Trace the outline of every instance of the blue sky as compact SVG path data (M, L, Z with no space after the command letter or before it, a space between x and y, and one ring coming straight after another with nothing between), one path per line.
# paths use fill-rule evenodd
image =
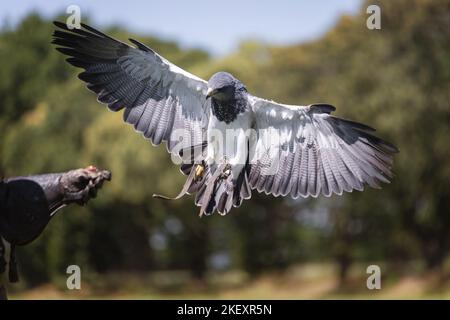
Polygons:
M175 40L185 47L200 47L216 55L230 54L240 41L251 38L265 41L276 44L288 44L311 40L321 35L335 23L340 15L356 13L360 7L362 0L317 0L313 1L299 0L246 0L230 0L222 1L206 0L174 1L152 0L129 0L125 1L99 0L19 0L17 1L5 1L1 4L0 19L14 25L30 11L35 10L47 17L51 17L60 12L64 12L69 5L74 4L80 6L82 14L87 14L92 20L96 28L117 23L126 27L132 32L152 34L166 39Z

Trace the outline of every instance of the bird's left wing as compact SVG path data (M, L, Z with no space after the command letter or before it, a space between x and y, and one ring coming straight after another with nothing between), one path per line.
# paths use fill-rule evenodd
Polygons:
M391 171L393 154L399 151L391 144L376 137L371 132L376 130L362 124L330 115L336 108L327 104L315 104L308 106L297 106L285 105L251 96L249 98L254 116L256 135L250 146L251 153L250 158L251 166L249 181L252 188L268 194L279 195L290 195L294 198L323 195L340 194L344 191L350 192L354 189L362 190L365 184L378 188L380 182L388 183L392 175Z
M56 49L70 57L66 60L74 66L86 69L78 77L87 83L87 88L97 94L98 101L106 104L110 110L117 111L125 108L123 115L124 120L133 125L135 129L156 145L166 140L169 152L173 152L176 145L182 144L177 150L201 144L204 137L204 130L208 117L206 96L207 88L207 82L181 69L138 41L130 39L134 47L119 41L83 23L81 29L69 29L64 23L54 22L59 29L54 31L52 42L60 47Z

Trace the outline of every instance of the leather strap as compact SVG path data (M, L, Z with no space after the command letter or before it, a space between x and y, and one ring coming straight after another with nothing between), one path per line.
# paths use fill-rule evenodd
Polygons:
M0 234L0 276L5 272L6 268L6 258L5 260L6 249L3 240Z
M5 257L6 253L6 249L2 236L1 231L4 227L0 225L0 277L2 277L2 275L6 270L6 265L7 263ZM0 179L0 215L4 214L6 212L5 211L3 207L3 202L5 201L6 195L6 184L2 181L4 180ZM0 224L4 223L3 217L1 215L0 218Z
M15 283L19 281L19 277L17 268L16 255L16 248L15 244L11 244L10 251L9 271L9 280L11 283Z
M211 178L208 180L206 189L203 197L209 200L203 202L200 210L199 217L203 216L211 200L212 195L214 194L215 188L217 184L218 179L222 179L224 176L224 172L229 168L229 164L226 162L222 162L219 166L215 171ZM153 194L153 197L156 198L166 200L175 200L179 199L185 195L189 189L195 177L195 166L193 166L189 175L182 189L177 196L173 197L173 198L158 194Z
M175 200L179 199L184 196L187 192L194 179L195 175L195 166L193 166L189 175L182 189L177 196L173 197L173 198L158 194L153 194L153 198L156 198L166 200Z

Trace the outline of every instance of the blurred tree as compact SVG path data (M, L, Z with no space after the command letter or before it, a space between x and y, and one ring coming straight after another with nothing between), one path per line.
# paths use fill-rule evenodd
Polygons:
M174 43L146 36L137 37L173 62L205 78L220 69L230 71L245 82L250 93L284 103L305 104L324 101L336 105L338 114L379 128L379 135L397 144L401 151L394 163L397 175L392 184L380 190L367 190L329 199L289 200L254 194L253 199L224 218L219 216L199 218L191 196L172 202L157 201L150 196L154 193L174 194L183 183L183 177L172 163L164 147L155 148L121 122L121 113L107 113L75 77L76 70L68 66L49 43L53 26L33 13L13 29L5 29L0 32L0 176L64 170L89 163L112 169L114 178L93 206L66 215L66 219L55 220L46 234L20 257L24 275L33 283L57 279L67 265L76 262L95 272L187 269L199 280L209 271L242 268L252 275L270 269L283 269L297 262L333 259L339 266L341 280L344 284L352 261L385 260L399 264L412 259L422 259L429 268L441 267L450 250L450 197L448 185L450 178L450 131L450 39L449 24L450 2L445 0L371 1L382 8L381 30L367 30L366 2L356 16L343 16L331 30L318 40L298 45L281 47L246 40L235 53L221 59L212 60L201 50L182 50ZM132 36L121 28L113 27L108 31L122 40Z
M319 40L292 47L275 47L270 50L270 62L258 67L256 72L258 85L250 86L257 94L286 103L309 103L326 101L338 107L337 114L372 125L380 130L379 134L397 144L401 151L395 162L395 170L398 174L391 186L385 186L382 191L371 190L343 197L343 203L336 200L327 205L335 218L330 220L335 229L330 235L330 249L340 266L341 279L345 278L349 265L353 259L375 259L402 260L423 257L429 267L441 266L449 250L450 207L447 182L450 170L448 161L450 149L448 145L450 116L449 102L450 44L449 20L450 1L418 1L375 1L382 9L382 30L367 30L365 8L374 2L366 2L362 7L361 13L353 17L343 16L335 27ZM317 201L317 207L323 206L323 202Z

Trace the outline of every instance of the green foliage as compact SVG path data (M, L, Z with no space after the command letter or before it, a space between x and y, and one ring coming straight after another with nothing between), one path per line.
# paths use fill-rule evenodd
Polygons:
M301 104L327 102L336 105L338 115L366 123L378 129L378 134L399 146L401 152L395 160L396 178L381 190L367 190L329 199L285 200L257 194L225 218L218 216L199 218L191 196L171 203L153 200L152 193L175 194L182 185L183 177L172 163L163 146L155 148L122 122L122 114L106 111L75 76L76 70L69 67L50 44L52 25L38 16L32 14L13 30L0 32L0 173L8 176L57 171L93 164L113 171L113 179L86 208L75 207L64 209L63 216L54 219L43 237L24 250L20 258L24 275L33 283L56 279L68 264L78 263L95 272L172 269L188 269L200 279L209 270L240 268L255 273L269 269L283 269L296 262L333 259L340 264L343 279L351 261L387 260L392 263L421 258L430 268L442 265L450 247L450 196L448 186L450 179L450 149L448 145L450 117L450 35L448 25L449 1L376 1L382 7L382 30L367 30L365 10L355 16L343 16L333 28L320 39L309 43L286 47L276 47L249 41L242 44L235 53L220 60L212 60L202 50L182 50L174 43L143 36L137 38L180 66L206 78L218 70L230 71L243 81L253 94L286 103ZM109 31L118 38L125 39L132 36L117 26Z

